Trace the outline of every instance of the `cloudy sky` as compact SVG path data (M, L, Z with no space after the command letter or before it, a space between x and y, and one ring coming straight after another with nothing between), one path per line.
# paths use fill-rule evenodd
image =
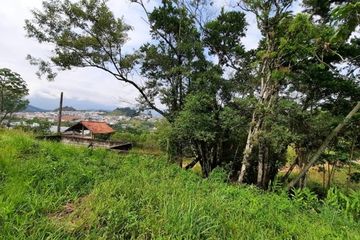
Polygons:
M60 91L64 91L65 104L80 109L112 109L118 106L136 106L135 99L138 95L135 89L123 83L116 81L110 76L103 72L98 70L82 69L75 69L60 73L54 82L49 82L44 79L40 80L35 74L36 70L36 66L31 66L25 58L27 54L31 54L32 56L46 58L49 54L49 46L39 44L36 40L26 38L24 27L24 20L31 18L31 10L36 8L40 9L42 0L12 0L10 1L3 1L0 10L0 68L9 68L20 74L27 83L30 90L29 100L31 104L44 109L52 109L57 107ZM142 11L137 5L131 4L129 0L110 0L108 4L114 12L116 16L124 18L125 22L133 26L134 30L129 33L130 40L126 45L127 50L136 49L150 39L149 34L149 28L142 18L144 17ZM249 24L248 29L248 35L243 42L247 49L256 47L259 39L259 33L253 16L248 15L247 20ZM231 7L230 3L226 0L217 0L214 5L219 10L223 5L227 8ZM155 1L149 1L149 7Z

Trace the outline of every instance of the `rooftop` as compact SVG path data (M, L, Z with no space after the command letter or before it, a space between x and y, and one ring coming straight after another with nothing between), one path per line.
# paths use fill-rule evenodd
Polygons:
M94 134L109 134L115 132L115 130L110 127L106 122L88 121L80 121L80 122L73 126L67 129L66 131L71 131L82 130L83 126L85 130L89 130L90 131Z

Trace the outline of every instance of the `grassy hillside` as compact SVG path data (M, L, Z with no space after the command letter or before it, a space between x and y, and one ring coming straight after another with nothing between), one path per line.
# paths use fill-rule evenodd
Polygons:
M180 239L360 239L360 224L340 211L324 206L315 209L297 201L291 201L284 194L264 193L250 187L241 187L223 183L221 172L215 172L210 179L203 179L191 172L181 170L177 166L168 164L164 159L135 154L119 155L102 150L91 150L47 142L40 142L21 132L0 131L0 238L5 239Z

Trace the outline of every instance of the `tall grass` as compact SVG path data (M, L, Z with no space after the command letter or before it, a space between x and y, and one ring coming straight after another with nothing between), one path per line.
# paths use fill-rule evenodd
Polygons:
M194 173L182 170L174 165L169 165L164 159L135 154L119 155L103 150L91 150L66 146L56 143L35 141L33 137L17 131L0 131L0 238L7 239L360 239L360 224L344 212L329 205L325 205L316 209L304 206L301 202L290 200L285 194L265 193L251 187L241 187L224 183L221 171L217 171L208 179L203 179Z

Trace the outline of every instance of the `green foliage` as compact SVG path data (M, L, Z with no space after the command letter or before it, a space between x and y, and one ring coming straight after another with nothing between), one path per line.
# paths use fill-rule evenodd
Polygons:
M52 124L52 123L45 119L33 118L35 119L23 121L22 124L15 127L16 129L20 129L24 131L29 131L39 135L44 134L49 134L50 132L50 128Z
M204 141L215 141L215 133L220 129L217 129L216 114L216 109L214 109L213 100L212 96L208 94L204 93L198 93L187 97L186 102L184 109L180 114L175 123L176 127L176 134L181 138L193 140Z
M26 108L28 101L24 99L28 94L28 89L25 81L21 77L20 75L10 70L11 69L2 68L0 71L0 125L2 124L6 117L11 117L12 113L19 111Z
M360 220L360 195L359 191L351 191L349 195L346 195L341 192L337 189L336 188L332 188L328 191L326 199L324 200L324 204L327 206L334 208L340 211L344 211L351 216L353 216L355 219Z
M293 163L296 158L297 155L295 150L293 146L288 146L287 151L286 158L286 162L291 164L292 163Z
M346 40L347 40L359 25L360 23L359 16L360 18L360 3L356 1L349 1L349 2L335 8L332 12L332 18L337 26L338 26L337 38L342 38Z
M26 28L28 36L36 39L41 43L51 43L55 45L55 50L51 57L51 61L63 70L74 67L95 66L103 66L102 69L108 69L108 64L117 64L122 58L121 53L121 49L127 38L126 32L132 28L125 24L121 19L115 18L103 0L86 0L75 2L65 0L63 1L43 1L43 11L37 10L32 11L33 16L33 20L26 20ZM39 75L43 74L47 74L47 78L51 80L56 76L51 70L47 62L30 57L31 63L39 65ZM129 69L125 67L121 69L125 72Z
M293 201L300 205L299 206L309 209L317 209L319 206L319 202L316 194L311 191L310 189L306 188L302 189L295 189L291 190L293 191L291 195Z
M5 239L131 239L288 239L356 239L359 235L360 224L351 218L341 209L328 205L319 207L316 211L284 196L260 191L253 187L241 187L224 183L224 172L220 169L216 169L210 179L204 179L191 172L183 170L174 165L169 165L165 159L134 154L119 155L102 150L70 147L56 143L35 141L32 137L21 132L0 130L0 182L0 236ZM310 199L306 193L306 200Z
M349 177L351 182L360 183L360 172L353 172L355 173L351 173L351 175Z
M147 78L144 88L149 97L152 99L158 98L162 104L166 106L166 112L165 117L172 123L180 110L181 111L187 95L193 90L192 86L195 79L195 74L202 71L208 63L205 58L204 48L200 36L200 32L196 25L196 20L181 1L162 1L160 5L147 15L150 24L152 41L145 44L140 48L141 58L141 74ZM142 1L136 1L145 9L146 8Z
M123 123L118 124L115 128L117 132L111 136L111 140L130 142L136 147L138 147L144 150L157 150L166 151L167 146L170 135L171 130L169 122L165 118L152 123L145 121L131 121L126 123L126 125L131 125L131 127L123 128L121 126Z
M291 63L297 64L296 63L314 55L317 46L314 44L316 39L319 35L322 29L316 27L311 21L308 15L304 14L298 14L291 19L284 19L282 23L278 25L280 29L282 29L281 35L279 41L280 41L279 46L276 54L285 58Z
M134 117L139 115L139 113L136 109L128 108L130 107L125 107L121 108L119 107L117 108L110 113L112 115L118 115L130 117Z
M241 43L241 38L245 36L246 25L245 14L241 12L232 11L230 12L226 12L222 8L220 15L215 19L206 23L205 28L205 35L203 40L205 45L209 47L211 54L216 55L220 58L219 60L221 65L227 65L233 67L239 66L240 65L237 61L241 60L245 52L244 48Z

